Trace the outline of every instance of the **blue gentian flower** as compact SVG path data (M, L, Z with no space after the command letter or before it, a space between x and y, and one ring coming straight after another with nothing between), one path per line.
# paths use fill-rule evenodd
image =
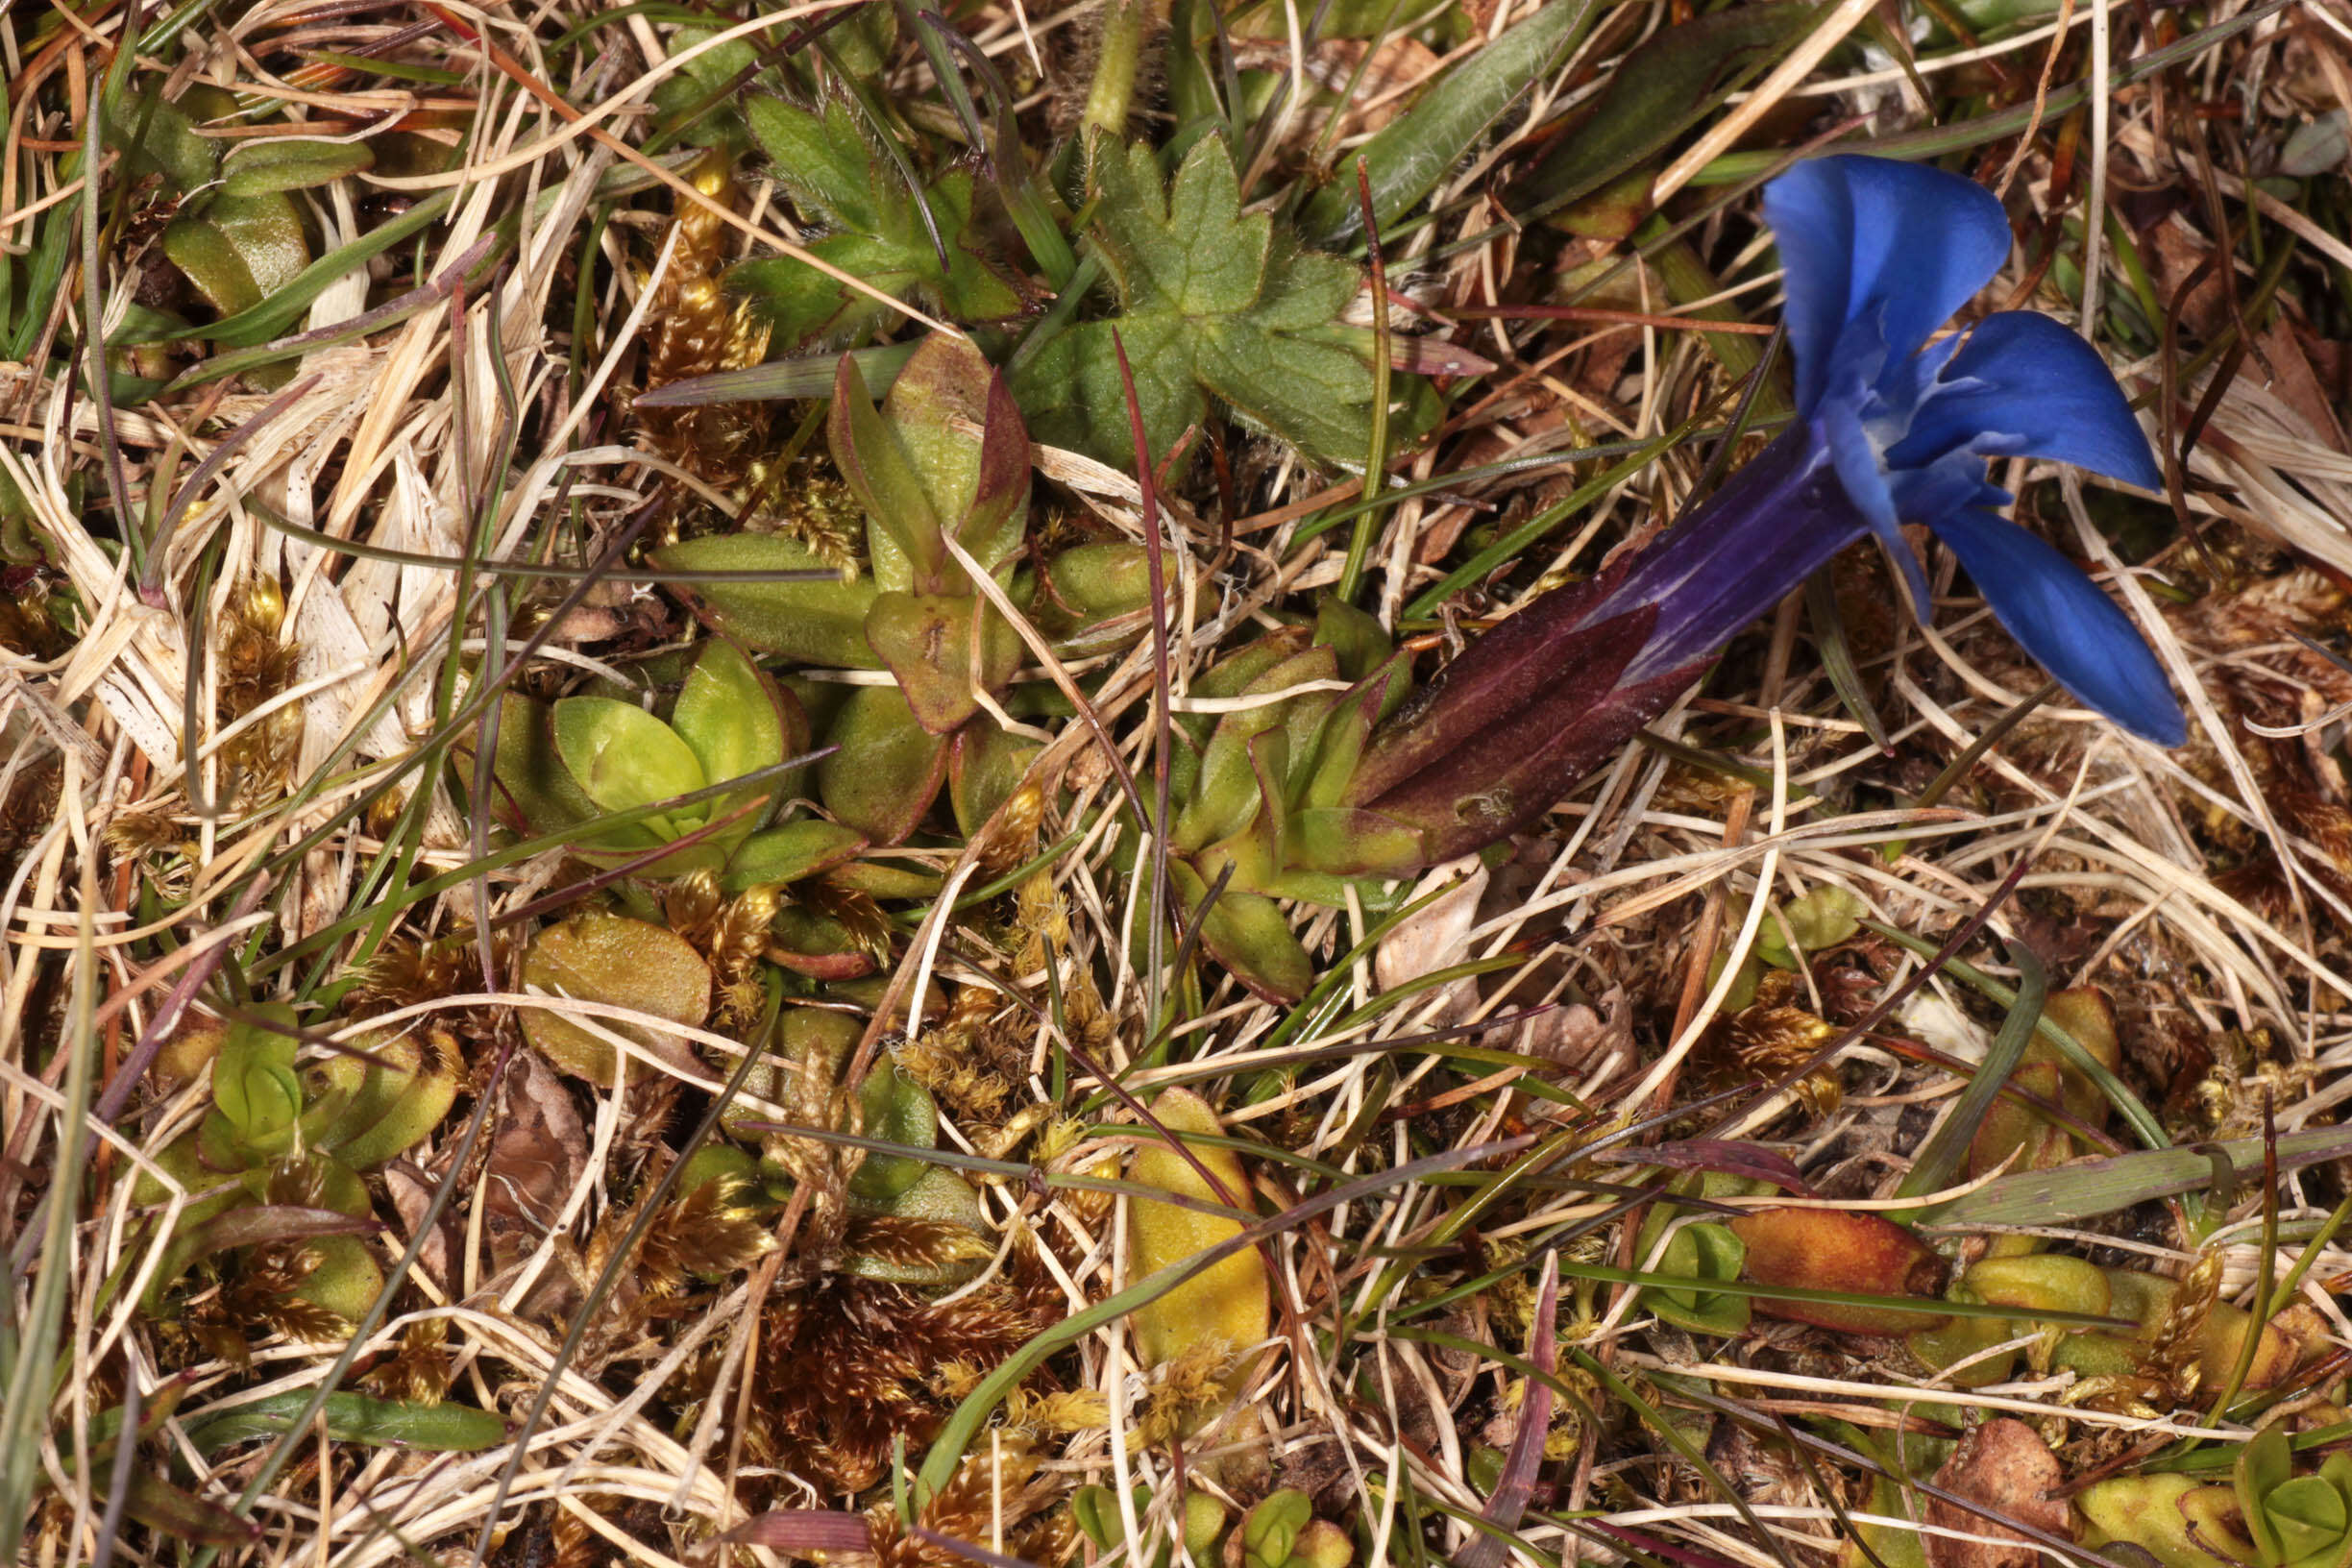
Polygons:
M2079 701L2137 734L2169 747L2185 741L2185 723L2162 668L2123 613L2058 551L1991 510L2014 499L1987 481L1989 457L2021 455L2060 459L2149 490L2163 483L2146 441L2107 367L2088 343L2053 319L2032 312L1998 312L1929 348L1928 337L1998 272L2011 239L1999 202L1975 183L1932 168L1852 155L1801 163L1766 185L1763 204L1785 267L1787 338L1796 370L1798 421L1771 449L1669 532L1607 599L1612 612L1636 601L1656 603L1659 619L1629 674L1652 674L1704 657L1840 549L1870 532L1885 538L1907 576L1916 608L1927 608L1926 582L1898 526L1923 524L1957 554L2002 625Z
M1647 548L1591 579L1548 592L1471 646L1369 740L1339 802L1417 833L1426 864L1471 852L1531 822L1688 688L1722 648L1840 551L1874 533L1889 543L1923 614L1930 605L1923 575L1898 526L1923 524L1957 554L2003 625L2084 705L2168 747L2185 741L2185 723L2160 665L2122 612L2059 551L1992 510L2013 499L1987 480L1991 457L2020 454L2064 460L2149 490L2162 483L2148 446L2112 375L2088 342L2044 315L2004 311L1929 347L1928 338L1998 272L2011 239L1999 202L1970 181L1926 167L1843 155L1801 163L1767 185L1763 207L1784 261L1787 337L1797 373L1797 420L1756 457Z

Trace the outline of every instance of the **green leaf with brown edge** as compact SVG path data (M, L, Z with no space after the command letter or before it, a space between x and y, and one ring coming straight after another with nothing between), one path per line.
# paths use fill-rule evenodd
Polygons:
M2135 1270L2104 1270L2112 1296L2111 1315L2135 1320L2141 1328L2128 1341L2134 1348L2134 1371L2159 1345L2179 1301L2180 1283ZM2245 1349L2246 1335L2256 1330L2252 1314L2223 1299L2208 1307L2197 1338L2198 1376L2204 1385L2217 1387L2233 1375ZM2293 1320L2284 1313L2261 1326L2242 1386L2250 1390L2273 1387L2294 1373L2309 1347L2301 1334L2286 1332ZM2071 1347L2116 1335L2083 1335L2061 1341L2059 1360L2064 1363Z
M374 153L366 144L284 136L237 144L221 164L222 188L229 197L244 197L317 187L374 166Z
M673 587L709 626L757 650L785 657L795 663L833 668L880 669L883 663L867 646L863 625L878 590L870 576L845 581L696 582ZM768 534L730 534L691 539L651 551L649 558L658 570L741 572L826 570L831 565L798 541Z
M273 191L249 195L218 194L196 215L182 215L165 228L162 243L164 254L188 279L208 304L224 318L251 309L302 274L310 259L298 210L286 195Z
M710 1013L712 981L709 968L690 943L665 927L600 911L586 911L537 934L526 957L523 978L527 986L548 993L629 1009L684 1025L698 1026ZM615 1083L617 1048L556 1012L528 1006L520 1012L525 1038L561 1070L605 1088ZM637 1042L650 1055L690 1073L700 1074L702 1065L683 1037L641 1024L599 1018L599 1027Z
M868 513L869 546L874 580L884 591L939 587L947 558L940 541L943 523L932 487L890 422L874 407L855 360L845 354L840 360L826 424L828 443L838 470Z
M1940 1292L1946 1269L1943 1259L1909 1231L1874 1213L1783 1207L1756 1211L1727 1222L1746 1247L1746 1278L1763 1286L1890 1297L1932 1298ZM1922 1327L1924 1321L1918 1313L1898 1309L1759 1297L1758 1311L1850 1334L1897 1335Z
M917 723L935 735L949 734L980 712L977 692L1000 692L1018 667L1021 645L1017 631L975 597L887 592L878 595L866 620L867 641L893 673ZM980 667L973 666L975 621L977 625Z
M818 764L819 796L837 819L877 844L897 844L909 836L928 812L945 778L948 740L925 730L916 719L904 696L890 687L859 687L845 702L824 740L836 748Z
M1378 813L1357 808L1323 807L1293 810L1286 818L1283 850L1286 865L1292 870L1332 876L1391 878L1405 876L1423 866L1420 836L1408 827Z
M968 340L937 333L926 339L894 382L884 403L883 416L914 465L938 518L952 530L959 545L984 568L992 571L1019 551L1025 527L1030 473L1028 434L1003 375ZM959 591L968 585L960 569L942 576L943 591ZM968 427L981 428L976 438Z

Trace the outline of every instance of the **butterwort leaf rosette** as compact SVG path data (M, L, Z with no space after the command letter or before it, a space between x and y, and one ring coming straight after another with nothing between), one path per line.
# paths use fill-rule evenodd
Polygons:
M2093 347L2056 321L2031 312L1994 312L1967 332L1928 341L1999 270L2011 238L1999 202L1970 181L1926 167L1842 155L1802 163L1767 185L1763 207L1785 263L1788 335L1797 375L1797 420L1762 453L1647 549L1594 578L1545 594L1461 655L1370 740L1342 801L1412 827L1431 862L1467 853L1529 823L1688 687L1724 645L1840 551L1873 533L1888 541L1923 610L1925 580L1899 527L1923 524L1957 554L2004 627L2082 703L2152 743L2180 745L2186 725L2161 667L2125 616L2058 551L1993 510L2013 499L1988 481L1990 458L2021 455L2065 461L2145 489L2162 482L2147 443L2111 374Z
M2285 1428L2273 1424L2242 1447L2226 1485L2168 1474L2118 1477L2084 1489L2076 1503L2090 1526L2085 1544L2097 1548L2122 1541L2143 1547L2168 1568L2343 1568L2352 1561L2352 1455L2328 1454L2313 1473L2295 1474L2293 1452Z

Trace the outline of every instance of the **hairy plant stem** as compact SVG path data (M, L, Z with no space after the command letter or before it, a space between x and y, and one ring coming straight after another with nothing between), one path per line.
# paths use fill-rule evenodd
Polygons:
M1094 72L1090 85L1082 119L1082 134L1097 131L1115 138L1125 134L1138 80L1152 30L1162 20L1152 0L1105 0L1101 17Z

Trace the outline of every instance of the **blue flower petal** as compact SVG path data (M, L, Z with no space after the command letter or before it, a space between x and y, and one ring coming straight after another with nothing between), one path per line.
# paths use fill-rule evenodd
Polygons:
M1933 527L1951 514L1972 507L1997 511L2015 498L1987 481L1984 459L1964 449L1923 467L1893 470L1886 479L1897 515L1904 521Z
M1904 360L1997 272L2011 246L2010 231L1998 200L1975 183L1930 167L1843 154L1800 163L1766 185L1763 202L1786 271L1786 318L1797 373L1799 412L1810 416L1826 383L1841 335L1849 324L1876 316L1891 360Z
M1915 551L1901 535L1897 502L1876 453L1854 411L1844 400L1829 399L1813 424L1826 449L1832 468L1849 500L1882 541L1908 579L1915 612L1926 616L1932 600Z
M1923 466L1955 451L2039 456L2070 462L2149 490L2162 489L2163 479L2148 444L2111 371L2092 346L2064 324L2034 312L1999 312L1985 318L1927 389L1913 414L1909 431L1886 455L1895 468Z
M1971 509L1954 512L1934 526L1938 536L1955 551L2004 627L2080 702L2145 739L2170 748L2186 742L2186 723L2163 669L2126 616L2087 576L2049 545L2020 527L1986 512Z

